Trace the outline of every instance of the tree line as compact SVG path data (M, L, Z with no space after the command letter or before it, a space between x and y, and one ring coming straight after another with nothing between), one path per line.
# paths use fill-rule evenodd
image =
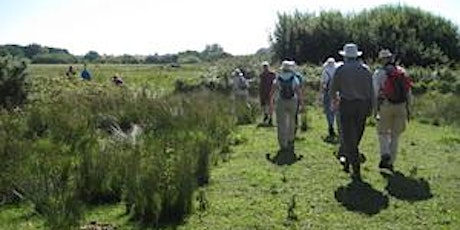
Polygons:
M384 5L369 10L365 10L358 13L345 15L337 11L325 11L318 13L304 13L297 11L291 14L285 13L278 14L278 20L271 38L275 58L280 60L287 58L293 59L300 63L322 63L329 55L338 58L338 52L346 42L355 42L363 52L363 58L367 61L373 61L381 48L389 48L396 54L399 61L405 65L412 65L427 66L439 64L450 64L460 62L460 35L457 25L446 19L414 7L398 5Z
M85 55L81 56L71 54L68 50L59 48L48 47L37 44L31 44L26 46L12 45L0 45L0 57L11 56L18 58L26 58L35 64L57 64L90 63L130 64L157 64L180 63L198 63L204 61L210 61L231 56L232 55L224 51L223 47L218 44L208 44L202 52L189 50L175 54L154 55L138 56L126 54L122 55L102 55L95 51L88 51Z

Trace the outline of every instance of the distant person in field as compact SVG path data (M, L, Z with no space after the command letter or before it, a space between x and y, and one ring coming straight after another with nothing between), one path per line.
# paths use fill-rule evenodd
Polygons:
M328 136L325 140L332 140L337 136L334 127L334 123L336 119L337 110L334 110L331 106L331 97L329 96L329 92L330 86L336 70L336 63L335 58L329 57L323 65L323 68L321 76L321 84L320 82L322 92L323 104L323 109L326 116L327 123L328 127ZM337 129L339 129L339 122L337 122Z
M244 115L243 111L245 111L245 109L249 107L249 83L248 79L244 76L243 72L238 68L232 72L232 86L233 94L232 92L233 102L233 110L232 108L233 114L235 114L238 118L238 123L245 123L247 122Z
M88 65L84 64L84 69L81 73L81 78L85 80L89 80L87 81L91 80L91 73L87 70L87 66Z
M116 85L117 86L122 86L124 83L123 79L117 74L113 76L112 79L112 83Z
M380 50L378 57L383 65L375 71L373 77L375 96L377 108L377 130L380 147L381 161L380 159L379 168L393 170L393 166L397 154L399 138L406 128L406 122L408 119L408 110L411 99L411 81L407 75L406 71L401 67L395 64L394 56L389 49Z
M266 125L272 126L273 125L272 120L272 113L270 113L270 93L272 84L276 77L276 74L270 70L270 68L269 63L265 61L261 64L263 69L261 75L260 73L259 90L259 96L261 107L263 111L263 124Z
M329 92L329 96L331 97L333 106L339 109L342 135L343 139L341 148L345 157L342 161L345 171L348 172L350 164L352 167L352 179L357 180L361 180L359 153L359 145L364 132L366 119L372 114L374 93L373 88L372 74L366 66L360 63L357 59L362 53L356 44L350 43L345 45L339 53L344 59L344 64L338 67L332 80Z
M67 69L66 75L69 79L74 78L76 74L76 72L73 67L74 66L69 66L68 71Z
M247 103L249 96L249 82L247 78L246 78L241 70L237 68L233 72L233 90L236 102L237 101L241 101Z
M303 109L303 104L300 81L294 70L295 62L286 60L281 63L280 72L272 84L272 89L270 95L270 113L272 113L276 106L277 137L280 148L277 155L273 160L274 161L280 164L284 164L295 161L296 157L294 151L295 147L294 144L295 138L296 118L298 111Z

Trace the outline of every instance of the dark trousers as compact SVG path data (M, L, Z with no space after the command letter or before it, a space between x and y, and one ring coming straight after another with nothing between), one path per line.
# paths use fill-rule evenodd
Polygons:
M358 100L343 100L342 98L340 105L340 118L342 135L342 139L341 148L349 163L353 165L359 164L359 151L358 147L364 132L366 119L369 113L370 109L370 101Z

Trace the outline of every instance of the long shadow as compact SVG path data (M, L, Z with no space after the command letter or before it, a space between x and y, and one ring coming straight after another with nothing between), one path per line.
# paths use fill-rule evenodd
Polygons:
M382 210L388 208L389 198L381 192L374 189L371 185L366 182L357 180L354 180L347 185L339 187L335 192L335 199L340 203L348 210L355 212L363 213L369 215L373 215L377 214Z
M409 177L398 171L397 171L392 174L387 174L381 173L387 180L387 185L385 188L390 195L398 199L407 201L412 202L421 201L430 199L434 196L432 195L429 183L423 178L419 178Z

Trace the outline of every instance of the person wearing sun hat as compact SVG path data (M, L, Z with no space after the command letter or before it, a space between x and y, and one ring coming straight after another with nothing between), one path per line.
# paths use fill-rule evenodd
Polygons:
M280 149L279 150L273 161L279 164L288 164L298 160L294 152L294 147L297 112L303 108L303 103L299 77L295 71L295 61L284 60L281 65L279 73L273 82L270 94L270 113L272 113L275 108L276 110L277 134ZM275 101L276 103L276 108L275 107Z
M335 73L336 67L336 62L334 58L330 57L329 57L323 65L323 69L321 75L321 84L323 103L323 107L327 122L328 126L328 136L325 140L330 140L336 137L336 134L334 130L334 122L336 114L336 110L335 112L331 107L331 100L328 93L330 85L330 84Z
M379 168L393 171L393 167L396 157L400 135L403 133L406 127L406 121L408 117L408 110L411 99L410 85L411 83L407 76L406 71L395 63L394 56L389 49L381 49L378 54L378 58L382 65L375 71L373 76L374 90L374 101L376 101L376 105L377 131L380 148L380 158ZM395 101L390 99L387 92L385 92L385 88L387 81L392 73L398 73L394 70L399 70L403 77L407 91L407 95L400 95L404 98L400 101Z
M366 65L362 64L357 58L362 55L362 51L359 51L357 45L353 43L349 43L344 45L343 49L339 53L344 58L344 63L336 69L329 91L329 95L332 100L332 106L339 110L342 135L341 148L345 157L344 170L347 172L350 164L352 167L352 179L361 180L359 152L359 144L364 133L366 118L372 114L374 93L373 88L372 74Z

